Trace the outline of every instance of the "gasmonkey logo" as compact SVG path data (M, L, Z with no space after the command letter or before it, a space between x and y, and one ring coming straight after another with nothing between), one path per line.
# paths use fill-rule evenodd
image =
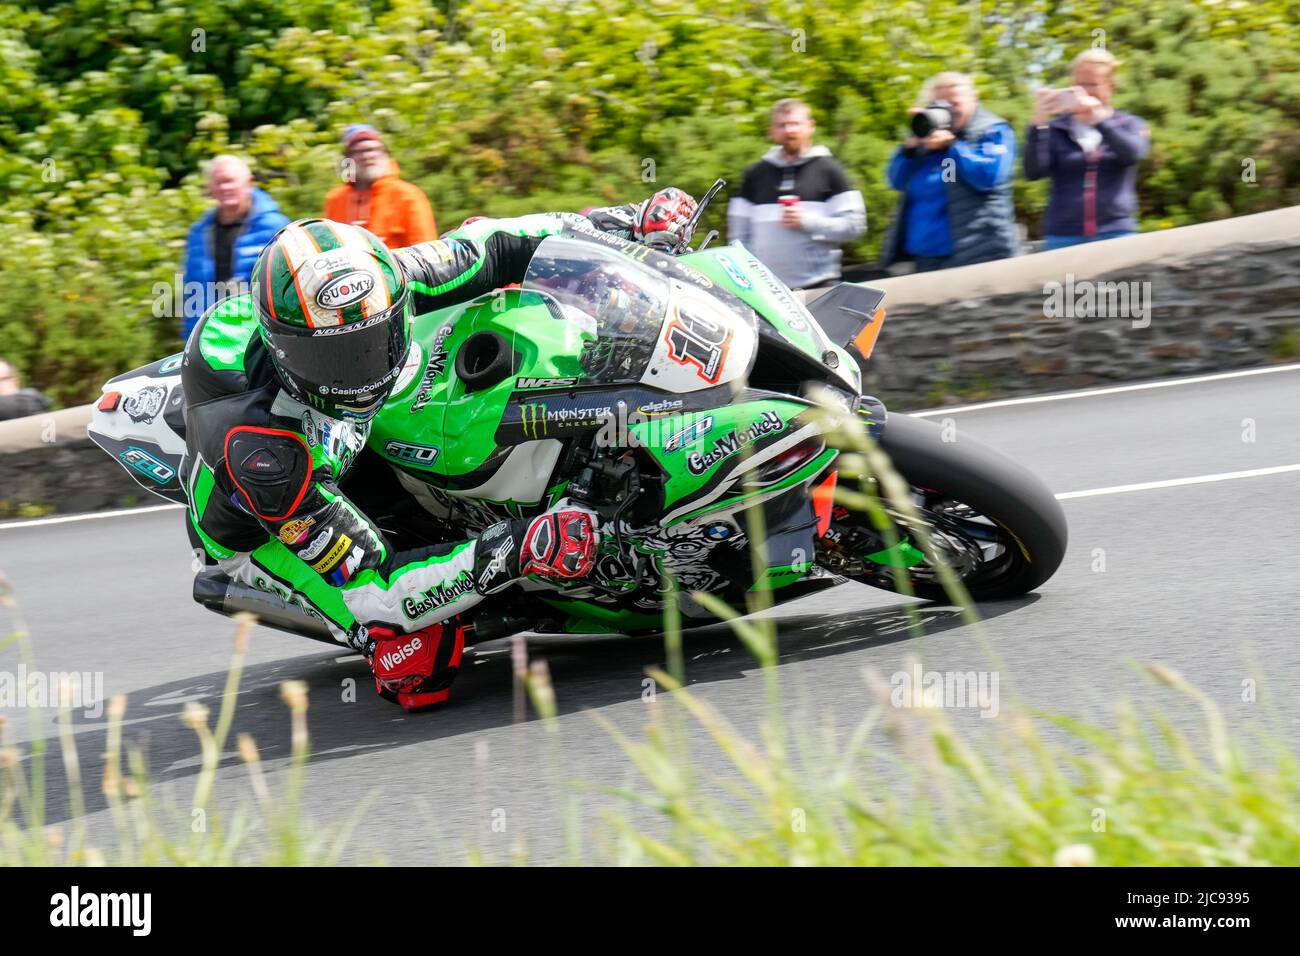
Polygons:
M699 476L704 474L722 461L730 457L761 437L781 431L785 426L784 422L774 411L764 411L760 418L744 429L730 432L726 435L716 440L712 449L704 453L696 452L690 454L687 459L687 467L691 474Z
M474 583L468 572L462 571L454 580L444 585L440 584L422 591L419 599L408 597L402 601L403 612L408 619L413 621L438 608L451 603L461 596L474 591Z
M428 361L419 386L410 406L409 413L415 413L427 406L432 397L435 384L445 372L448 354L445 348L445 340L452 331L452 325L445 325L439 331L431 347Z

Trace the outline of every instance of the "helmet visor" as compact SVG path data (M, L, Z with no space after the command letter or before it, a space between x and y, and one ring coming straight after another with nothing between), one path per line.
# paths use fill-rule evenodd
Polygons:
M280 370L294 382L307 403L337 417L368 420L379 410L400 374L409 348L408 329L409 296L404 296L382 314L345 325L309 329L286 325L272 320L267 323L269 342Z

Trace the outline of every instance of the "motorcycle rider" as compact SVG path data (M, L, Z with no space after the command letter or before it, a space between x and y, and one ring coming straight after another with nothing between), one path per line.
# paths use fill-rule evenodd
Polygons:
M335 638L366 655L380 694L410 710L445 701L459 666L466 634L458 617L486 597L525 577L559 582L585 576L593 566L600 533L590 512L562 501L540 517L497 522L474 538L396 553L381 530L338 489L408 358L410 317L465 301L522 280L533 253L545 238L568 227L606 232L653 245L676 245L695 208L695 201L678 189L665 189L640 203L593 210L586 215L551 213L501 220L474 218L443 238L393 251L364 228L322 220L301 220L283 227L254 264L249 293L218 302L199 322L186 343L183 370L187 455L181 471L189 500L188 524L193 544L235 581L277 593L325 623Z

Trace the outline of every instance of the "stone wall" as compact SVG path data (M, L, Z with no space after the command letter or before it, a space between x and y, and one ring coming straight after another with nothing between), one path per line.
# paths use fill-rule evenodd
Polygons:
M1300 206L1263 214L1119 239L942 272L894 277L868 283L886 291L886 321L869 365L865 388L900 409L930 406L1300 360ZM1058 314L1067 300L1074 302L1073 314Z
M1300 206L1277 211L928 274L893 277L869 283L886 291L886 322L868 368L865 388L898 410L1265 364L1300 359ZM90 409L82 407L0 424L0 518L60 512L66 513L163 503L136 484L123 468L84 437ZM1117 294L1088 305L1086 283L1122 283L1131 296L1125 314ZM1053 305L1064 305L1069 290L1076 314L1052 315Z
M85 437L57 441L22 450L0 453L0 518L31 517L57 513L77 513L152 504L166 504L164 500L147 492L130 477L123 467Z
M93 444L85 433L90 417L90 406L80 406L17 420L0 422L0 519L103 510L143 504L161 504L164 500L143 490L128 474L123 467Z

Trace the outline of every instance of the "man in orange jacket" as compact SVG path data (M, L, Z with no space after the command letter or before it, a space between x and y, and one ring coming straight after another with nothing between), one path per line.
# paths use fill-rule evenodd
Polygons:
M325 201L323 218L366 228L376 235L390 248L403 247L438 238L434 215L427 197L417 186L400 179L397 163L390 156L378 131L368 124L351 124L344 130L343 141L348 181L330 190Z

